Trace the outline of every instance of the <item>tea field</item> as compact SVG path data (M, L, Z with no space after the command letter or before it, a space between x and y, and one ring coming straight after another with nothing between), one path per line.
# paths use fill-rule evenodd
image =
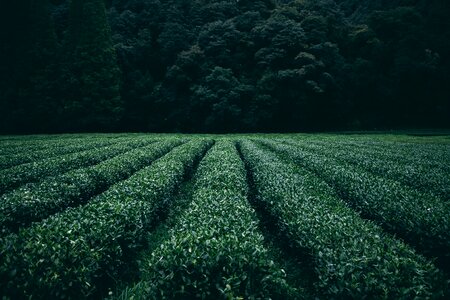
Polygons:
M340 134L204 135L151 134L66 134L62 135L0 136L0 298L6 299L356 299L449 299L450 259L450 136L417 136L402 134Z

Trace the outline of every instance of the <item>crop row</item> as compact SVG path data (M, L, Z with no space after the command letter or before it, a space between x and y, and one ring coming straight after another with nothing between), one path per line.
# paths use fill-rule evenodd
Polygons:
M55 137L51 136L45 137L39 138L41 139L35 138L25 137L17 140L11 141L0 141L0 155L16 155L26 153L31 153L35 151L42 151L49 150L53 148L63 147L67 145L83 144L86 143L104 141L117 142L121 142L119 141L131 138L128 136L115 135L113 136L93 136L89 135L79 136L78 135L73 137Z
M62 145L56 145L43 150L31 151L23 151L19 154L4 155L0 156L0 170L6 169L14 166L26 163L33 162L44 159L77 152L112 145L118 142L113 140L105 140L101 139L103 140L87 141L70 143L66 143Z
M335 189L342 199L358 211L365 217L375 221L390 232L395 233L429 257L437 257L441 267L448 268L450 261L450 219L450 203L417 191L392 180L381 177L349 164L340 162L320 154L303 151L298 147L267 140L263 143L271 149L284 154L298 165L315 173Z
M190 299L194 298L211 299L247 299L276 297L280 298L291 290L286 284L283 272L270 258L267 250L264 245L264 239L259 229L255 212L247 200L248 191L244 166L232 141L219 141L207 154L200 164L194 179L194 190L191 202L162 242L142 264L143 281L126 292L126 298L145 299Z
M429 168L438 168L445 171L449 171L450 169L449 165L450 151L447 145L422 144L410 143L405 144L382 141L365 140L360 138L352 140L348 140L348 137L342 138L342 136L332 136L334 137L320 138L313 138L308 140L308 144L320 144L324 146L334 147L348 150L354 152L369 153L387 161L411 165L419 164Z
M86 205L57 214L18 233L5 237L0 244L0 278L3 284L1 293L12 298L24 298L38 295L42 298L78 298L91 296L95 293L100 293L111 281L119 279L129 266L129 260L139 247L144 232L154 222L159 210L163 209L177 187L183 179L186 172L207 149L212 142L205 140L195 140L178 147L128 179L115 185L92 200Z
M23 184L39 181L48 176L56 176L72 170L93 165L107 159L130 150L137 147L143 146L152 142L147 139L137 139L135 140L128 140L121 143L111 145L60 156L20 165L4 170L0 171L0 195Z
M337 147L332 143L324 143L319 145L310 143L306 143L296 142L294 145L304 150L322 154L332 158L350 163L367 170L375 174L395 180L405 184L424 193L430 192L440 197L446 201L450 200L450 177L446 171L438 168L431 168L428 166L420 164L417 160L415 164L404 163L401 159L392 160L384 158L380 158L377 154L370 151L360 151L353 149Z
M169 151L174 147L180 144L180 142L167 139L167 140L155 143L145 147L135 149L102 162L97 165L72 171L62 175L48 178L38 183L30 183L9 193L4 194L0 199L0 236L8 234L28 225L32 222L41 220L68 207L74 206L85 203L91 197L102 192L114 183L127 178L140 169L146 166Z
M448 145L420 144L409 144L402 147L396 143L380 143L373 146L370 142L362 143L355 143L347 146L345 142L334 143L353 151L358 151L366 153L371 153L378 156L379 158L398 163L401 163L407 165L414 165L419 164L424 167L432 169L437 168L444 171L450 171L450 149Z
M416 297L422 298L443 296L444 290L443 280L439 272L432 264L416 253L408 246L391 236L385 234L381 228L371 222L361 219L359 215L348 207L325 182L310 172L289 163L285 163L274 154L266 150L261 149L251 142L244 141L240 143L241 150L251 172L257 194L257 201L264 211L276 220L276 225L282 233L300 253L310 253L318 279L316 285L319 294L340 298L362 298L369 295L374 298L410 299Z

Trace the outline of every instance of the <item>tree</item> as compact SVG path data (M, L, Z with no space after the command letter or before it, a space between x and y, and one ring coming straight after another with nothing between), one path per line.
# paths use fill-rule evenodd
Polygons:
M61 108L61 121L65 124L64 128L68 130L111 130L115 128L120 120L123 106L120 96L120 71L117 63L115 50L112 43L110 28L106 18L105 5L103 0L73 0L70 8L69 31L65 48L67 54L63 68L63 77L66 84L64 97Z
M280 131L336 129L376 129L400 127L450 126L450 20L447 15L450 1L433 0L121 0L18 0L0 2L0 128L6 131L128 130L173 131Z
M191 101L193 110L192 116L198 121L196 127L198 131L215 132L237 132L243 127L242 120L244 103L248 101L248 95L252 88L239 82L237 78L233 75L232 70L216 66L204 79L201 84L193 86L193 96Z
M4 24L0 24L1 29L0 36L0 92L0 110L5 113L1 117L2 121L0 124L2 129L23 132L43 131L48 130L54 109L56 78L56 69L58 48L53 23L50 17L48 0L23 0L11 2L5 1L0 9L4 15L0 16Z

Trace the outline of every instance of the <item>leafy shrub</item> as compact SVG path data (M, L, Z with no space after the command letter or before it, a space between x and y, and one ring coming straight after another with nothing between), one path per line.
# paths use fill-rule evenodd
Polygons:
M155 220L159 212L171 198L174 191L183 179L186 172L192 166L193 162L203 154L212 143L207 140L195 140L176 148L146 168L138 172L128 179L117 184L85 205L77 208L69 209L62 213L54 215L43 221L0 240L0 278L3 283L1 292L12 298L22 298L37 295L43 298L77 298L91 296L95 293L100 293L103 288L119 278L128 267L128 259L140 247L143 234Z
M102 161L140 146L147 144L148 140L137 139L117 144L79 152L60 156L39 161L20 165L4 170L0 171L0 195L7 191L26 183L39 181L48 176L55 176L68 171L87 166L96 164Z
M398 152L399 148L383 150L384 152L352 147L343 147L335 141L326 141L322 143L293 143L296 147L300 147L303 150L325 155L331 158L350 163L369 171L374 174L394 180L404 184L423 193L431 193L437 195L445 201L450 201L450 177L445 168L441 168L430 159L416 158L412 161L406 158L410 154L406 151L400 151L401 157L390 158L389 154L393 152ZM417 148L416 152L424 149ZM426 152L422 156L426 156ZM450 163L450 160L446 162Z
M319 154L302 151L299 147L278 143L271 141L266 141L266 145L279 152L283 153L298 165L314 172L336 190L340 197L364 216L376 222L390 232L395 233L428 257L437 257L439 266L446 269L450 264L450 217L450 203L441 201L441 200L419 192L395 181L381 177L346 163L341 163L335 160Z
M113 140L102 139L91 141L84 141L77 139L79 140L63 141L59 142L43 149L37 148L36 147L21 149L19 153L9 154L0 156L0 170L6 169L21 164L33 162L51 157L55 157L59 156L101 147L112 145L117 142Z
M167 140L141 148L135 149L93 166L72 171L61 176L51 177L38 183L31 183L4 195L0 199L0 236L8 233L17 231L20 227L28 226L31 222L41 220L51 215L68 207L84 203L92 196L105 190L111 185L128 177L138 170L148 165L153 161L169 151L175 146L181 143L174 140Z
M181 215L175 228L169 231L165 241L155 249L144 263L144 280L126 293L128 297L174 299L201 298L218 299L222 298L235 299L265 298L284 295L290 291L284 280L282 270L271 261L259 230L255 213L247 200L246 171L232 141L219 141L207 154L201 162L194 179L195 185L193 199L186 211Z
M240 143L243 154L253 175L258 201L265 211L277 220L277 227L300 253L310 253L318 279L316 286L320 295L341 299L370 297L377 298L408 299L417 297L422 298L443 296L445 284L441 274L432 264L399 240L383 233L382 229L371 222L361 219L357 213L347 207L327 184L313 174L292 164L282 162L275 154L262 150L249 141L244 141ZM295 153L293 149L289 153L292 157Z

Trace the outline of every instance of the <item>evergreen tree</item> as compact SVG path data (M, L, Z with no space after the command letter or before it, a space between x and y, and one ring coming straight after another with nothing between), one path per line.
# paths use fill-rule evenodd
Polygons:
M123 107L120 95L120 72L117 62L116 53L112 43L110 28L106 16L104 0L72 0L70 9L69 30L65 47L67 55L63 67L63 77L66 84L62 102L61 121L65 123L65 130L110 130L116 128L120 119Z

